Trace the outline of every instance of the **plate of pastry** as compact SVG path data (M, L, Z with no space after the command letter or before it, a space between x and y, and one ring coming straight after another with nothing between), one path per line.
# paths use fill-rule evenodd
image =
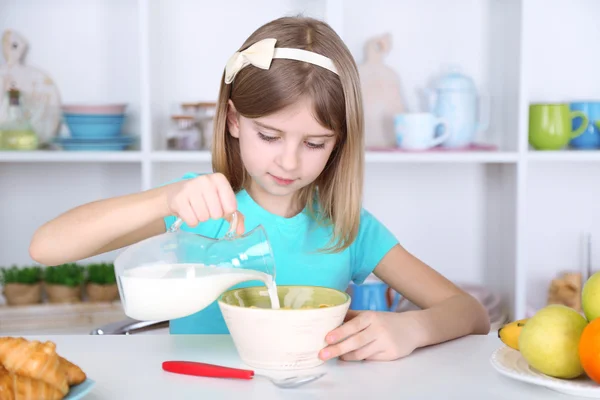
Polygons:
M62 399L64 400L78 400L83 399L85 395L89 393L95 384L95 381L88 378L81 383L77 385L71 386L67 396Z
M84 371L78 366L57 353L55 343L48 341L42 342L35 340L30 340L20 337L0 337L0 399L11 399L16 398L25 400L32 399L61 400L69 400L82 399L93 387L95 382L87 377Z

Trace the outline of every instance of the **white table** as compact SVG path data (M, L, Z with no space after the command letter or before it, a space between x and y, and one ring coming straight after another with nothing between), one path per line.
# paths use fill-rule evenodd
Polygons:
M332 360L313 371L327 371L326 376L317 381L296 389L279 389L264 378L256 378L250 381L197 377L174 374L163 371L161 365L164 360L182 360L199 361L249 369L240 360L229 335L161 335L93 336L84 335L28 336L29 339L55 341L59 353L81 366L97 384L85 400L112 399L193 399L208 400L246 398L266 400L275 399L422 399L435 400L458 399L509 399L546 400L571 398L545 388L516 381L501 375L493 369L489 361L491 353L502 345L495 333L485 336L470 336L418 350L406 358L391 362L347 362Z

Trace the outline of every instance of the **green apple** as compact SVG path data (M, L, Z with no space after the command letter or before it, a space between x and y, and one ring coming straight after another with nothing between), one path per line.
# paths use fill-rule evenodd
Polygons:
M597 272L588 279L584 285L582 293L582 305L583 311L586 317L590 322L594 319L600 317L600 272Z
M519 348L522 355L531 367L544 374L558 378L572 379L582 375L584 371L579 359L578 350L579 339L587 323L586 319L575 310L566 306L556 304L546 306L529 319L523 328L519 337Z

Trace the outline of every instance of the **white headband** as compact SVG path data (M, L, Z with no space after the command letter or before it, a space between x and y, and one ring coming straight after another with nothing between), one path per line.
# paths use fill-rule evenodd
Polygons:
M293 48L275 48L277 39L271 38L267 38L255 43L243 51L234 53L227 62L225 73L225 83L228 84L232 82L239 71L248 65L252 65L262 69L269 69L273 58L289 59L311 63L320 66L338 74L332 60L320 54L305 50Z

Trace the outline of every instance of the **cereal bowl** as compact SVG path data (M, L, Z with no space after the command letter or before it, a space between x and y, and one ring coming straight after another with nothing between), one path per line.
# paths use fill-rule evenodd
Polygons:
M237 350L243 362L256 369L277 369L284 370L313 368L324 363L318 357L319 351L326 346L325 338L328 333L342 324L350 305L350 296L346 293L330 288L311 286L277 286L281 309L272 309L266 287L257 286L230 290L222 294L218 303Z

